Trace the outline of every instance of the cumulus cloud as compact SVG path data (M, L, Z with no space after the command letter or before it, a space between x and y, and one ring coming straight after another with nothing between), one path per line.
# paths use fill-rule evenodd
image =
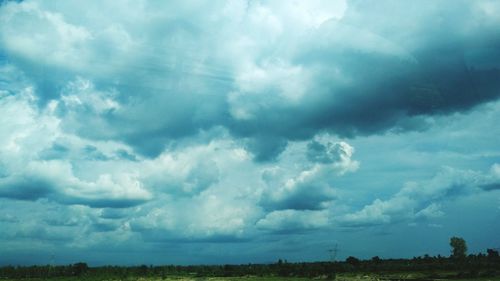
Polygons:
M131 173L117 173L113 175L104 172L99 174L92 180L84 180L75 176L71 157L67 155L78 146L68 140L72 136L66 137L60 128L61 120L52 110L53 106L41 111L35 107L36 97L33 93L33 89L28 86L13 94L6 94L0 101L0 107L4 115L2 128L0 131L2 146L0 150L2 157L0 161L2 169L2 178L0 178L0 196L9 198L25 200L36 200L40 198L50 198L61 203L84 204L95 206L103 206L107 205L119 207L134 205L150 199L151 195ZM89 144L85 144L85 140L77 139L83 144L81 153L76 155L94 159L94 155L99 155L97 148ZM67 140L72 149L58 143L59 139ZM8 69L8 73L16 70Z
M20 3L10 2L2 5L1 48L9 63L19 67L34 84L42 107L51 100L59 100L59 109L69 115L64 119L66 130L75 130L81 135L95 139L120 140L130 144L137 152L151 157L159 155L168 144L176 140L196 135L199 131L221 126L229 130L233 136L248 140L247 148L255 154L258 161L274 160L291 140L307 139L324 130L342 136L367 135L392 130L411 130L424 127L419 116L438 115L467 110L477 105L497 98L499 85L496 45L496 5L486 1L464 2L459 6L450 1L417 3L410 9L392 1L366 5L351 1L348 5L343 1L317 1L281 3L217 1L211 4L134 2L127 5L86 3L84 8L73 2L58 6L42 1L24 1ZM388 20L384 12L390 6L391 10L402 10ZM96 119L90 113L99 113ZM395 26L389 22L401 22Z
M312 230L329 226L329 217L327 211L316 211L284 210L280 210L278 211L274 211L268 214L256 223L257 228L268 231L278 233L302 232L303 231Z
M491 186L499 186L499 180L495 173L495 168L498 164L494 164L490 172L484 173L467 170L459 170L448 167L444 167L438 174L428 181L418 182L407 182L404 187L390 198L386 200L377 199L356 212L344 215L338 219L339 223L344 226L361 227L401 222L406 221L412 221L416 219L430 219L440 217L446 214L440 208L441 203L461 197L480 192L482 190L492 190Z
M46 251L48 247L56 247L62 249L69 247L74 250L83 248L87 248L104 241L108 244L123 243L124 240L131 240L131 236L125 231L126 227L123 220L108 220L99 218L99 210L81 205L60 205L44 200L40 200L35 202L23 201L7 201L1 198L2 202L0 208L3 213L11 215L12 209L16 208L15 217L15 221L9 222L3 222L0 232L0 240L4 245L5 251L23 251L24 249L42 251ZM6 239L10 243L5 243ZM44 253L44 258L47 258Z
M130 147L122 143L98 141L78 136L75 131L65 131L63 117L54 103L43 110L38 109L31 88L27 87L12 95L8 93L0 100L0 107L3 113L9 113L0 132L2 138L1 157L0 197L25 201L31 201L35 204L46 201L62 205L63 215L72 206L86 206L80 215L65 216L61 215L42 219L43 223L31 222L19 237L47 239L59 233L59 227L72 227L71 231L64 231L65 243L76 243L70 236L83 227L84 235L91 236L95 233L140 232L150 240L180 240L233 239L244 236L259 210L252 201L233 201L234 195L226 191L224 197L215 192L201 194L219 181L220 177L219 165L225 166L224 175L228 173L228 166L251 162L246 152L229 139L206 145L188 146L172 152L166 152L154 159L146 159L134 155ZM87 106L84 101L88 96L84 95L72 98L77 106ZM184 213L185 206L197 206L194 212ZM1 220L7 222L14 221L14 217L7 216ZM145 205L142 209L130 209L136 205ZM162 216L170 223L160 224ZM171 202L165 207L163 199ZM36 236L37 231L45 236ZM152 206L143 204L151 201ZM178 231L186 228L185 232Z
M320 175L319 167L316 167L310 170L303 171L295 178L289 179L277 186L271 186L267 192L263 196L261 203L263 206L269 209L287 209L308 210L322 209L326 207L328 202L336 198L335 192L333 188L329 186L328 182ZM264 177L269 177L269 172L265 172Z
M306 167L296 175L290 178L286 177L286 173L277 167L268 169L262 173L262 177L268 186L268 188L263 194L261 201L261 205L268 209L275 210L291 209L298 210L317 210L327 208L330 202L336 198L336 192L332 185L335 178L347 172L355 171L358 167L359 163L351 158L354 152L354 148L345 142L341 142L333 143L328 141L324 144L315 140L307 144L307 158L314 164L310 167Z
M185 151L179 151L178 153L164 154L152 161L148 161L138 164L142 166L142 177L145 183L157 191L171 194L182 195L193 195L202 192L219 181L219 170L216 162L213 160L215 156L211 147L196 147Z
M157 206L147 210L147 212L132 219L130 225L132 230L140 233L146 239L152 241L221 241L219 242L247 239L249 234L249 228L258 213L252 205L245 201L239 200L228 200L228 198L219 195L209 194L198 197L192 200L183 200L179 202L170 202L171 205L167 207L157 204ZM188 206L190 210L189 212L180 211Z
M151 194L141 186L143 185L131 175L124 174L118 175L114 178L108 174L101 174L98 179L93 182L84 181L74 176L70 164L54 160L50 161L32 162L24 169L1 179L0 184L0 196L9 198L25 200L36 200L42 198L49 198L62 203L71 204L83 204L96 207L102 207L106 206L117 207L127 207L139 204L152 198Z
M260 235L318 233L340 226L367 226L447 217L442 209L447 200L481 192L497 192L500 167L495 163L489 172L473 172L496 161L498 154L492 128L497 119L498 105L479 106L498 100L500 93L499 4L492 1L422 1L412 4L389 1L367 3L356 1L213 1L205 3L189 1L62 2L26 0L0 3L0 214L0 242L9 240L9 248L22 247L21 240L42 241L76 248L99 248L108 241L144 248L144 243L250 241ZM445 169L430 180L418 180L387 197L393 178L419 177L438 166L456 164L456 168ZM427 138L420 148L412 147L412 136L422 137L424 130L431 130L437 138ZM372 161L366 172L359 168L364 159ZM466 123L447 121L465 117ZM356 210L359 202L373 202ZM489 138L476 138L487 130ZM407 171L409 167L419 167L419 171Z

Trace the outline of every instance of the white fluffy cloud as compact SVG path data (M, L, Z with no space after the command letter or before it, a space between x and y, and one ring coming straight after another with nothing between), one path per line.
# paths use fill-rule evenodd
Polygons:
M46 232L49 238L52 225L66 225L74 228L83 227L90 233L98 233L130 230L141 234L150 241L187 240L207 240L249 239L257 229L268 229L266 221L278 219L279 211L266 214L261 205L274 209L322 209L336 196L331 184L331 180L347 172L355 171L359 164L352 159L354 148L345 142L323 141L329 150L315 153L324 153L329 160L324 163L308 160L306 153L309 149L306 142L296 142L293 148L285 152L285 159L299 156L305 165L288 169L284 175L270 174L275 164L262 166L254 162L246 150L236 141L228 137L203 144L188 145L167 151L152 159L135 155L133 149L126 144L113 141L101 141L79 136L80 117L99 115L120 108L112 93L96 91L90 81L79 78L68 83L60 100L51 102L41 111L37 106L37 99L29 85L13 93L5 93L0 105L3 113L9 113L12 118L3 120L5 125L2 129L2 177L0 181L0 195L5 198L33 201L49 200L70 209L79 206L83 207L81 218L76 221L59 216L50 219ZM303 228L292 224L294 212L284 212L287 216L272 229ZM314 218L323 216L327 213L303 211L296 214L305 214L301 224L309 217ZM127 212L109 208L129 208ZM304 228L315 228L320 225L308 225ZM187 208L192 210L188 212L180 211ZM249 182L240 182L246 177ZM321 220L325 226L328 220ZM91 209L101 209L100 213ZM311 200L305 200L308 195Z
M132 230L141 233L144 238L151 241L219 241L245 239L249 237L253 223L259 213L251 203L241 200L233 200L222 195L208 194L196 197L190 200L186 199L181 199L177 201L169 200L164 201L167 205L160 204L156 203L154 207L146 209L144 213L131 219L130 223Z
M366 3L354 1L176 1L64 2L26 0L0 3L0 198L0 246L21 247L23 239L46 241L59 241L67 247L99 249L106 240L141 247L146 243L260 241L279 233L323 233L344 226L383 225L447 217L441 207L453 198L482 191L496 192L499 188L498 148L493 137L499 106L479 107L499 98L498 3L487 1L447 1L404 4L393 1ZM420 180L442 165L454 166L430 180ZM392 185L409 177L418 179L395 192ZM426 138L426 128L438 137L413 141L412 136ZM38 213L33 217L26 211L32 208Z
M322 228L330 226L329 216L327 211L315 211L283 210L278 211L273 211L257 222L256 226L260 229L273 232L298 232Z
M279 167L275 167L268 169L263 172L262 177L268 186L263 195L261 202L264 207L271 210L276 209L315 210L328 208L329 203L336 198L336 193L333 184L335 178L347 172L353 172L358 168L359 163L351 158L355 148L344 142L338 142L336 143L328 142L324 145L317 141L307 144L307 155L310 161L311 144L322 147L322 149L314 152L314 156L312 160L312 165L306 166L295 175L287 178L288 174Z
M415 128L403 124L420 123L418 116L459 111L496 98L496 83L484 84L479 82L498 75L483 65L485 61L494 61L497 54L494 50L495 24L495 5L487 0L448 6L448 2L418 4L409 9L393 2L367 6L340 1L289 1L285 2L244 1L186 2L158 3L143 1L122 3L76 2L55 5L49 1L7 2L1 7L0 45L9 62L19 67L33 83L41 105L60 100L61 111L66 108L65 130L75 130L80 135L94 139L124 141L139 153L151 157L157 156L168 146L183 138L196 136L198 132L222 126L237 138L248 138L253 145L246 146L260 160L274 160L286 147L287 141L310 139L325 130L343 136L363 135L382 132L390 129L411 130ZM442 45L449 41L478 41L479 47L449 46L450 52L441 52ZM387 23L383 7L392 6L402 9L404 13L393 13L391 22L402 22L396 26ZM457 65L465 55L468 67L476 67L473 73ZM481 86L482 97L470 94L472 84ZM457 86L454 79L468 84ZM466 20L457 25L457 18ZM444 9L450 13L439 14Z
M338 218L341 225L359 227L412 221L416 219L430 219L443 216L444 212L440 210L440 203L450 200L480 192L484 190L497 189L500 184L498 177L495 174L495 167L499 164L494 164L489 173L484 173L467 170L459 170L448 167L444 167L437 175L428 181L418 182L407 182L404 187L390 198L386 200L377 199L357 212L351 213Z

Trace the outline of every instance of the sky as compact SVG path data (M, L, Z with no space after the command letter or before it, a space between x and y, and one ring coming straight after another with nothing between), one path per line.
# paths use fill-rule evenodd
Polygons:
M409 258L426 254L448 256L450 236L464 237L471 254L500 246L500 2L492 0L354 1L333 0L283 1L146 1L142 0L102 1L1 1L0 9L0 264L64 264L84 261L91 265L265 263L285 259L289 261L329 261L329 250L338 245L337 260L353 257Z

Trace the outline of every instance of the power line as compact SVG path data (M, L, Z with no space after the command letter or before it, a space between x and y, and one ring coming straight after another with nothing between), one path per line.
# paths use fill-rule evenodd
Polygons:
M330 254L330 260L331 262L335 262L335 260L339 251L339 248L337 243L336 243L333 249L329 249L328 251Z

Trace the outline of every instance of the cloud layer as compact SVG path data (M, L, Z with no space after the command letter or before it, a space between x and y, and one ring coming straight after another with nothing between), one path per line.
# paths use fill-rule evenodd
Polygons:
M44 254L59 248L62 256L97 260L95 255L84 253L111 248L111 252L148 253L159 261L207 263L232 258L230 249L241 249L241 262L269 260L294 251L311 259L322 259L322 254L307 255L307 247L294 240L309 241L321 250L333 242L330 233L349 244L358 244L344 233L359 231L379 239L364 230L397 233L409 225L443 225L446 230L462 228L452 225L460 203L473 211L467 200L480 200L483 206L497 208L484 218L493 218L498 212L498 202L488 201L498 196L500 152L497 145L500 86L500 4L493 1L422 1L412 4L395 1L224 1L202 2L194 1L124 1L103 3L99 1L2 1L0 7L0 243L8 252L30 263L29 250L37 249ZM180 255L177 261L157 249L156 244ZM189 257L201 250L200 261ZM416 255L413 248L403 254ZM487 222L476 222L479 229ZM78 255L67 254L78 248Z
M328 4L320 1L303 4L293 2L285 4L238 1L234 3L219 1L210 5L198 3L155 4L142 1L116 7L89 3L84 5L70 2L63 5L29 1L21 3L6 3L2 8L1 46L8 61L20 67L33 83L41 106L52 100L61 100L57 107L68 129L88 138L124 141L145 156L157 156L168 144L216 127L223 127L236 137L248 140L247 148L254 152L258 160L273 160L285 147L287 141L310 138L319 132L328 132L347 137L379 133L389 130L416 130L427 126L419 117L467 110L498 97L499 80L497 44L498 30L493 4L486 1L459 4L425 2L408 9L400 3L368 4L333 2ZM402 13L391 13L390 19L380 10L388 6ZM67 82L81 76L86 82ZM399 22L397 27L389 22Z

